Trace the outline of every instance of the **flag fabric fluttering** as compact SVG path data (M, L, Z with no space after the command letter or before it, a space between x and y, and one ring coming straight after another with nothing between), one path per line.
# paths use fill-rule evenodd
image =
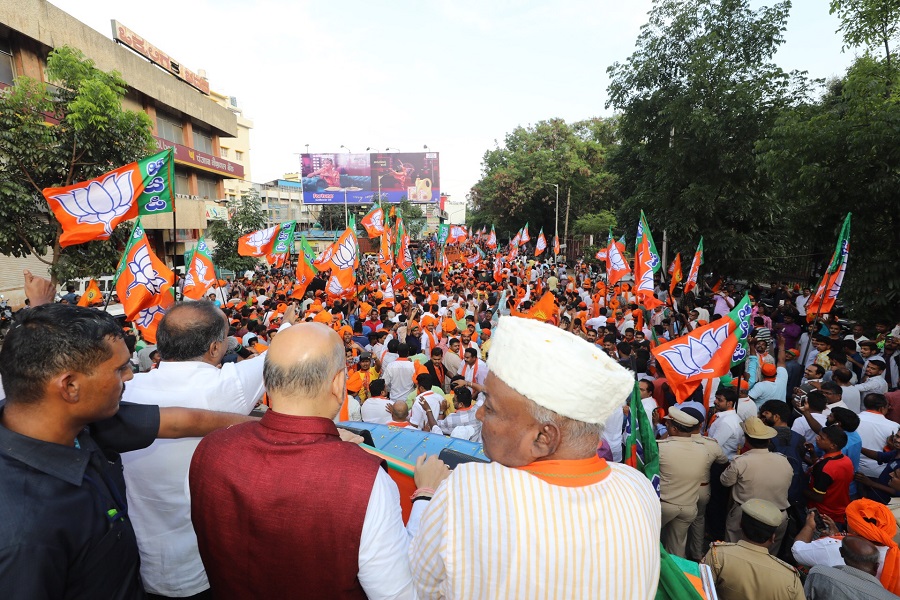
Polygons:
M527 221L520 233L519 244L521 246L527 244L531 239L529 235L528 228L528 224Z
M693 258L687 278L685 282L683 293L686 295L692 291L697 286L700 268L703 262L703 238L701 237L696 251Z
M194 300L198 300L204 297L212 284L216 282L217 277L212 258L211 252L202 235L191 254L189 260L189 265L182 291L183 296Z
M663 343L652 349L652 353L665 374L666 380L679 402L686 400L701 384L702 380L721 376L727 373L731 368L745 360L749 356L748 341L751 325L750 318L752 310L748 295L745 294L742 300L725 316L711 323L695 329L687 334Z
M294 244L294 235L296 227L296 221L288 221L279 225L271 250L271 254L278 255L283 255L290 254Z
M140 332L142 338L150 344L154 344L157 342L156 335L157 329L159 324L166 313L175 304L174 293L174 287L162 293L158 298L156 303L139 311L133 322Z
M670 273L669 297L671 298L677 285L683 280L682 266L680 253L677 253L672 263Z
M659 452L654 429L641 402L638 383L636 380L629 403L629 416L625 419L624 438L623 462L635 468L644 474L650 481L658 496L660 491Z
M447 243L453 244L454 243L458 244L463 242L467 240L468 235L467 231L465 227L460 225L451 225L448 236Z
M77 303L78 306L87 307L100 303L104 301L103 295L95 279L91 279L87 288Z
M91 241L108 239L117 225L143 215L168 213L173 211L174 186L174 150L168 149L144 159L125 165L91 180L64 187L45 188L41 192L63 229L60 239L60 246L66 247Z
M547 241L544 234L542 228L537 239L535 250L535 257L539 256L546 250L547 246Z
M488 236L487 240L485 244L488 248L492 249L496 249L498 244L497 243L497 238L494 226L492 224L491 230Z
M559 239L557 235L554 236L554 241L553 248L554 256L558 256L560 253L560 246Z
M637 232L634 264L634 293L640 303L648 310L664 304L654 296L654 275L661 269L661 261L653 240L649 225L643 211L641 213Z
M608 281L608 285L613 286L617 284L623 277L631 272L625 259L624 252L624 244L613 239L612 230L610 227L608 241L606 261L606 266Z
M125 313L127 320L134 321L140 311L159 304L162 295L174 285L175 275L153 252L138 218L133 228L116 272L116 291ZM149 323L145 315L144 320Z
M851 218L851 213L848 213L841 228L836 247L831 260L815 292L806 303L807 320L811 321L820 315L829 313L833 308L841 288L849 257L849 242Z
M378 258L378 263L389 279L391 277L393 266L393 255L390 238L390 231L386 231L380 238L380 242Z
M384 213L383 209L378 204L374 204L372 209L362 218L360 222L364 228L369 238L374 238L380 236L385 232Z
M446 244L449 236L450 225L446 224L439 224L437 232L437 244L442 246Z
M251 232L240 237L238 243L238 255L243 256L262 257L270 253L276 239L277 233L279 229L279 225L275 225L268 228Z

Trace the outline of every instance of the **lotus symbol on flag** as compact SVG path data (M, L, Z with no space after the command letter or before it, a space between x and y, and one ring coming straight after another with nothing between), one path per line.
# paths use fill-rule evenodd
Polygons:
M383 230L384 226L383 219L383 211L375 211L372 216L371 223L373 229L378 230Z
M126 290L126 296L130 296L130 293L133 288L142 285L155 295L160 292L162 285L166 283L166 279L159 276L159 274L153 267L148 249L146 245L142 245L135 253L133 260L128 263L128 267L133 276L133 280Z
M125 215L133 205L134 191L132 183L132 170L121 173L111 173L100 182L94 181L85 187L51 197L58 202L61 208L74 217L79 224L103 224L106 237L110 236L112 232L111 222L116 218Z
M356 257L356 245L353 240L352 236L348 235L344 241L340 245L333 257L333 261L337 267L344 270L352 268Z
M715 353L728 337L728 323L713 330L706 331L699 340L689 336L687 342L676 344L660 353L678 373L686 378L705 373L712 373L713 370L705 368Z
M648 268L641 273L641 277L638 288L639 291L646 291L652 293L654 288L653 281L653 264L654 262L651 254L651 260L645 261L644 265Z
M336 275L332 275L329 280L328 285L328 292L332 295L336 296L341 295L344 291L344 289Z
M617 271L622 270L627 270L627 265L626 265L622 256L615 244L613 244L609 250L609 258L610 262L611 270Z
M313 264L319 265L323 265L330 261L333 255L334 251L332 246L328 246L316 259Z
M212 279L206 279L205 275L206 276L208 269L206 265L200 258L194 260L194 269L197 273L200 285L207 287L212 283Z
M407 244L404 247L404 260L406 264L412 264L413 260L412 261L410 250Z
M157 315L164 315L166 311L158 305L155 305L139 311L134 323L139 327L146 328L150 326Z
M262 246L266 245L272 238L278 226L274 226L267 229L254 232L248 239L247 244L256 248L256 254L262 254Z

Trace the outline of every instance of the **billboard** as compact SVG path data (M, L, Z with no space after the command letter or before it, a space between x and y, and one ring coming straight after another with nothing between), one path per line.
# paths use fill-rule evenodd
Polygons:
M380 191L383 203L399 203L404 197L415 203L436 203L440 202L439 161L437 152L422 152L418 153L381 153L361 154L339 153L301 155L301 175L304 204L344 204L369 204Z

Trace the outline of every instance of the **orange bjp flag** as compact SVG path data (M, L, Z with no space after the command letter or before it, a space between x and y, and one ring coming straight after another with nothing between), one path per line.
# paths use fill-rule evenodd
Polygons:
M152 344L156 344L156 334L158 326L160 322L166 313L175 303L174 295L173 294L174 290L170 289L163 293L158 298L158 302L139 311L133 321L141 333L143 339Z
M150 247L139 218L135 225L116 273L116 291L128 320L134 320L141 310L159 304L159 296L174 286L175 275L155 254Z
M680 253L677 253L673 261L671 269L671 276L669 290L670 300L676 287L683 279L681 259Z
M103 296L97 282L92 278L85 292L78 301L77 305L83 307L88 307L98 303L103 303Z
M275 225L266 229L255 231L247 234L239 238L238 245L238 255L243 256L261 257L270 253L275 242L280 225Z
M383 209L380 206L376 205L359 221L365 229L369 238L374 238L384 234L386 230L384 221L385 221Z

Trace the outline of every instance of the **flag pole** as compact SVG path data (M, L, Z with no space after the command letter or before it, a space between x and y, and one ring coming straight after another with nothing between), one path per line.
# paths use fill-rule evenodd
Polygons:
M175 283L174 281L175 289L175 299L178 300L178 275L176 262L177 256L177 234L176 217L175 194L172 194L172 209L173 223L172 227L173 253L172 257L173 263L173 270L175 274ZM183 300L183 286L182 284L181 296L181 300Z

